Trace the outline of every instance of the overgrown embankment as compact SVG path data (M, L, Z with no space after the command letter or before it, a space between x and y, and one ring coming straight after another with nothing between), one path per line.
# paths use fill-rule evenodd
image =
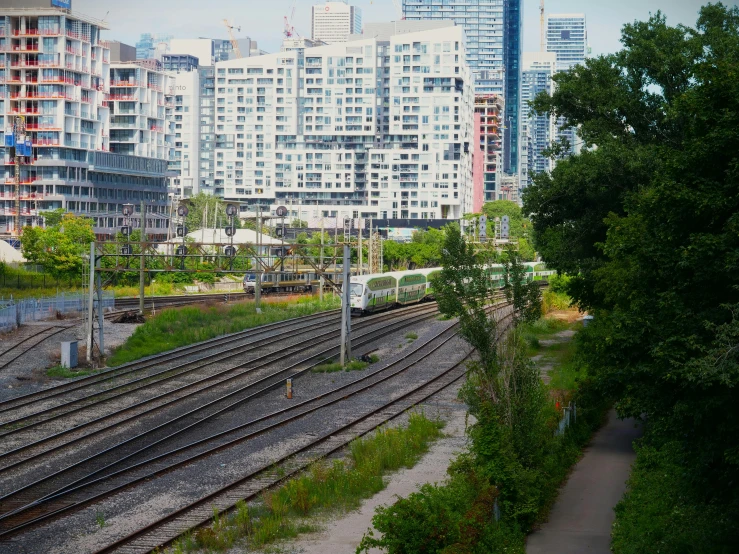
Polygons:
M214 514L214 524L183 537L174 544L170 552L178 554L195 551L224 551L237 544L244 545L250 550L263 547L281 539L291 538L318 529L311 518L357 508L363 499L368 498L384 489L386 485L384 477L388 472L412 466L428 451L430 444L441 436L442 423L428 419L422 414L411 412L407 427L384 427L365 437L353 441L349 447L349 455L346 460L318 461L301 475L287 481L276 489L266 492L255 503L238 502L235 511L227 515Z
M468 244L458 234L449 231L445 242L443 270L434 285L441 313L460 318L460 335L476 350L477 360L469 364L468 377L460 394L476 421L469 429L470 448L449 467L449 480L443 485L429 485L389 506L378 509L373 519L376 534L370 533L363 538L359 551L381 548L391 554L422 552L486 553L495 552L524 553L526 535L546 514L557 494L558 488L579 456L582 448L602 421L607 406L591 391L587 378L587 368L577 357L577 348L570 342L578 324L551 318L541 319L542 305L538 287L525 282L519 255L513 249L507 252L504 277L506 297L511 301L516 328L509 332L496 316L487 312L485 300L494 286L485 272L489 254ZM571 402L577 403L577 420L560 429L565 407ZM532 354L548 361L547 377L556 382L556 389L541 380L542 369L531 359ZM555 290L545 303L549 307L566 307L570 302Z
M262 325L311 314L339 307L339 299L330 297L321 302L315 297L297 297L288 301L265 301L262 305L262 314L256 313L254 302L248 302L207 306L191 306L167 309L149 319L135 331L131 337L109 357L108 364L114 366L173 349Z

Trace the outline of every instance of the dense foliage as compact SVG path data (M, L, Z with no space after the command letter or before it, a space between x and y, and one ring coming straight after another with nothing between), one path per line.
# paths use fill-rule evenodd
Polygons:
M550 174L539 174L525 196L525 211L531 214L538 249L549 266L572 275L565 288L577 303L595 315L592 338L585 345L594 379L602 392L615 399L622 416L646 417L650 427L647 442L685 470L679 495L666 490L655 493L677 510L683 504L720 506L734 523L730 530L715 523L715 531L735 539L739 531L739 326L736 316L739 304L739 9L712 3L702 8L695 29L668 26L662 14L623 27L621 52L586 60L585 66L555 77L558 86L552 96L539 96L533 105L538 112L550 112L576 126L586 148L582 154L561 160ZM643 535L643 548L621 552L653 552L660 546L659 535L673 532L666 528ZM678 487L676 480L662 480L662 487ZM641 467L649 449L640 452ZM623 525L636 519L624 516Z
M33 263L41 265L47 273L56 278L68 278L81 275L83 259L82 255L89 252L91 242L95 240L93 229L93 220L70 214L66 214L55 220L56 224L50 225L45 228L35 227L25 227L21 236L21 244L22 252L27 261Z

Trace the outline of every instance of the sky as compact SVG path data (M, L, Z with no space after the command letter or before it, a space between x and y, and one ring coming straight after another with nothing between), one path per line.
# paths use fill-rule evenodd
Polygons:
M295 4L294 26L301 36L310 36L310 6L318 1L310 0L72 0L73 11L107 21L110 27L104 37L133 45L144 32L170 34L178 38L227 38L223 19L229 19L234 26L242 29L236 33L237 38L250 37L258 42L260 48L269 52L279 51L285 18ZM620 50L620 30L624 23L647 19L650 14L660 10L666 15L668 24L694 25L700 7L706 0L545 0L545 13L586 13L589 40L593 56ZM539 0L524 0L524 51L539 51ZM350 3L362 8L364 22L388 21L398 18L393 0L350 0Z

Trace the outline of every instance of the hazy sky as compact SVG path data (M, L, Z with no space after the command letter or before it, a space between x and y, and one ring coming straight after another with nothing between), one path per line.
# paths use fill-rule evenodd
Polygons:
M242 27L238 37L249 36L258 41L260 48L271 52L278 51L282 39L283 17L289 13L295 0L73 0L73 10L100 19L105 18L111 28L106 34L106 38L119 40L133 45L142 32L167 33L180 38L195 38L201 36L216 38L227 38L222 19L227 18L236 26ZM650 14L662 9L670 24L694 25L699 7L708 0L545 0L546 13L585 13L587 17L589 40L593 55L619 50L620 27L627 22L647 19ZM539 49L539 0L524 0L524 47L526 51ZM397 18L392 0L349 0L361 8L364 22L388 21ZM296 0L294 24L301 36L310 36L310 6L316 2L312 0Z

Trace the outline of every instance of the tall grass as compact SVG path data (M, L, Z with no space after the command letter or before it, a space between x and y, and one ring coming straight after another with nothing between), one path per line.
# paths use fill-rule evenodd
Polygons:
M213 526L182 538L173 545L171 552L184 553L199 549L221 551L231 548L237 540L244 539L250 549L259 548L281 539L291 538L317 528L305 519L317 514L357 508L363 499L370 497L385 488L384 474L405 467L412 467L429 448L429 444L441 436L442 423L426 418L423 414L412 413L407 428L381 428L370 435L351 442L349 460L319 461L298 477L289 480L275 490L264 493L259 502L249 505L242 501L230 515L214 517Z
M221 304L210 306L190 306L166 309L137 328L131 337L109 357L108 364L114 366L173 349L258 326L331 309L337 307L341 301L337 298L328 298L322 302L313 297L295 297L286 301L265 301L262 305L262 313L257 315L253 301L228 305Z

